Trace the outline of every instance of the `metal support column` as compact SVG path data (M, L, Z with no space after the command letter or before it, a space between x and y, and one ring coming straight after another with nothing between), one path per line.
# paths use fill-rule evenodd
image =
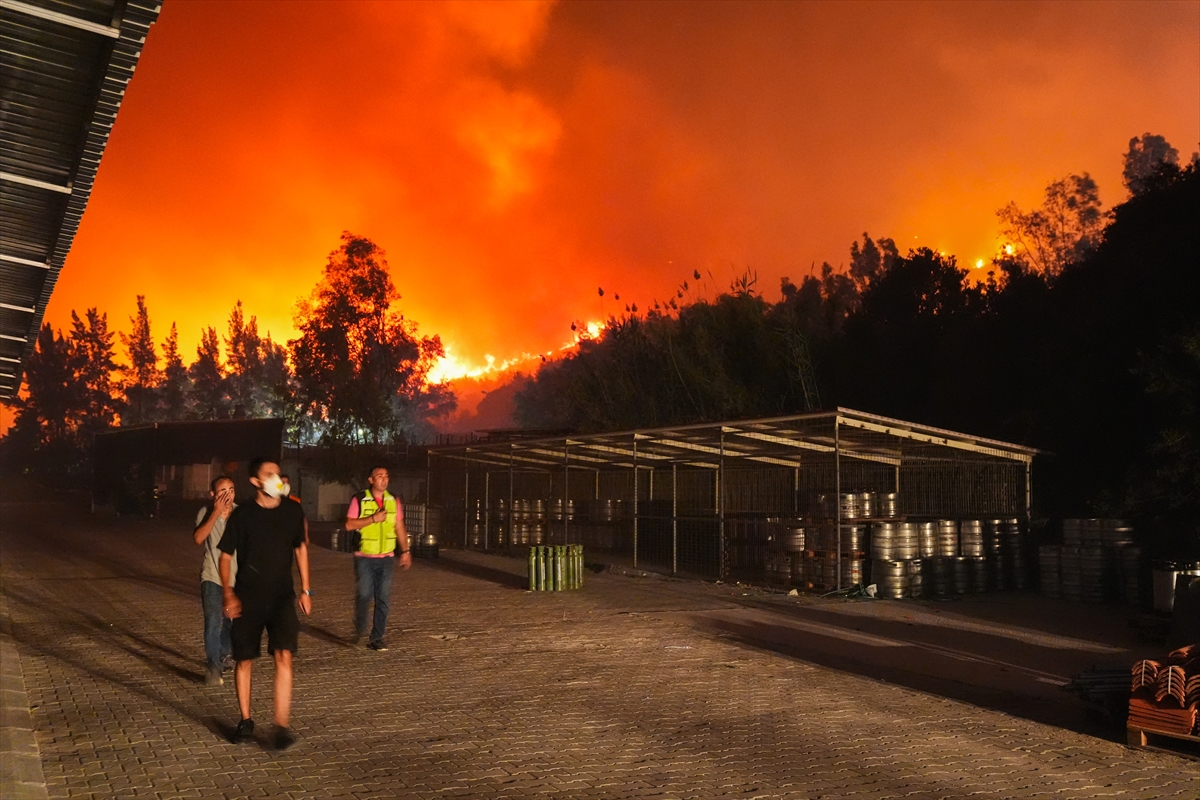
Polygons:
M835 475L835 497L834 495L836 532L835 539L836 552L835 563L835 569L836 575L835 588L841 590L842 516L840 458L840 444L838 420L835 415L834 423Z
M723 429L720 434L720 444L718 465L715 482L715 502L718 519L718 572L720 580L726 580L727 573L725 517L724 488L724 451L725 435Z
M562 505L563 535L564 544L570 544L569 505L569 445L564 444L564 475Z
M507 515L508 527L506 540L508 549L511 550L514 543L513 538L515 532L513 503L514 495L514 446L510 444L509 480L508 485L508 508Z
M490 532L490 470L485 470L484 475L484 496L482 514L483 512L483 535L482 544L485 551L488 549Z
M1031 519L1032 491L1032 461L1028 459L1025 463L1025 518L1027 525Z
M464 550L468 549L468 535L470 522L469 493L469 480L470 470L468 457L469 455L469 448L464 447L464 525L463 532L464 536L463 545Z
M672 575L677 573L678 540L677 473L677 464L673 463L672 468Z
M793 483L793 516L799 518L800 471L798 467L794 468Z
M637 448L637 435L633 433L633 443L632 447L633 465L633 568L637 568L638 546L638 496L639 492L638 479Z

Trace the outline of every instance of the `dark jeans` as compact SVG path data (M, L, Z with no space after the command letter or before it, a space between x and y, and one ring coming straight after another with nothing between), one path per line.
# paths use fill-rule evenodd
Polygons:
M359 636L367 632L368 613L373 599L374 605L373 626L370 632L370 641L375 643L383 641L389 608L389 600L395 561L394 557L373 558L363 557L355 557L356 587L355 620L355 630Z
M231 654L231 620L225 617L223 606L223 593L221 585L210 581L201 581L201 596L204 615L204 638L207 668L211 670L219 670L222 666L222 659Z

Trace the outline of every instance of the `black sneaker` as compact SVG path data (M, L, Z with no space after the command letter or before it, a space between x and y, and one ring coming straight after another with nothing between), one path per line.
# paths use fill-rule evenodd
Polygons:
M380 652L389 650L385 642L381 640L370 642L369 646L372 650Z
M238 724L233 739L233 743L247 743L253 741L254 737L254 723L252 719L242 719Z
M220 667L207 669L205 683L209 686L218 686L223 685L224 682Z
M280 750L284 750L292 746L296 741L296 736L289 727L277 726L273 738L273 744L276 749Z

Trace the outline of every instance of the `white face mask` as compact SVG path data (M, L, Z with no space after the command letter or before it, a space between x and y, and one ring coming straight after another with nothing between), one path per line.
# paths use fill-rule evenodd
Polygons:
M262 482L262 489L265 494L272 498L278 498L284 494L283 490L284 484L280 481L278 477L274 477Z
M283 483L280 492L282 496L286 496L290 495L291 488L289 483Z

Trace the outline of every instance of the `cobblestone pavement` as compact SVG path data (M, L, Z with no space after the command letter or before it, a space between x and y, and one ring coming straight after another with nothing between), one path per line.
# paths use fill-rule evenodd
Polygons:
M53 506L6 502L0 512L0 572L49 797L342 798L448 797L695 798L1156 798L1200 796L1200 762L1122 745L820 665L697 625L696 618L733 613L740 607L714 586L596 574L581 593L536 594L520 591L519 563L490 556L450 554L436 562L420 562L395 582L388 652L348 647L352 596L351 556L318 548L312 553L315 612L306 622L297 658L293 724L300 742L285 753L268 749L271 664L257 665L254 708L262 742L235 747L225 738L237 717L232 681L210 689L203 681L198 573L200 556L185 522L103 520Z

